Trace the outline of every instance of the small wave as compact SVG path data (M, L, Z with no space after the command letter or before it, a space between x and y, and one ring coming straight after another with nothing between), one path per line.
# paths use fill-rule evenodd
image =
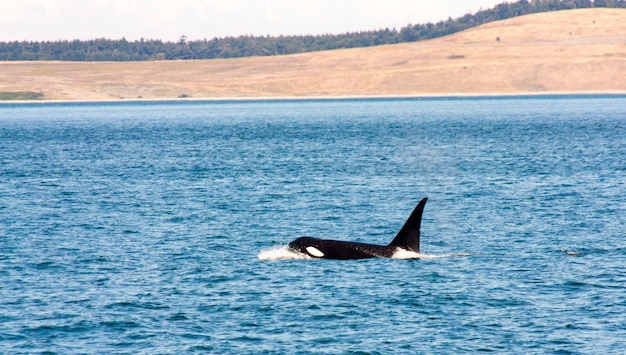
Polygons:
M435 255L431 254L425 254L404 250L400 250L394 254L392 258L397 259L432 259L441 258L456 257L460 257L469 256L469 254L463 253L455 253Z
M295 252L286 246L275 246L275 247L261 251L258 256L259 260L283 260L306 259L312 259L307 255Z
M466 257L471 255L467 253L450 253L448 254L433 255L425 254L421 254L423 255L422 258L440 258L459 257Z
M566 254L570 256L580 256L584 255L584 253L583 251L579 251L567 249L562 249L561 251Z

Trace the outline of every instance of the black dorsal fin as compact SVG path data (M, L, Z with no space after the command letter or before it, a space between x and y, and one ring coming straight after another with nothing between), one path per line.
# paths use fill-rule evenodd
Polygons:
M423 211L428 198L423 198L415 208L403 226L393 240L389 245L420 253L420 228Z

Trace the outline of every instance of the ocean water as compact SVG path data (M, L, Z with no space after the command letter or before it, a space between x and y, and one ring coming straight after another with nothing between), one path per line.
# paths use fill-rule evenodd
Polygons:
M577 96L571 97L540 97L282 101L41 104L0 104L0 353L93 354L267 353L362 354L472 353L481 352L563 354L626 353L626 96ZM304 259L288 251L285 245L300 235L383 244L390 242L419 199L429 196L422 224L422 258L406 260L376 259L346 261Z

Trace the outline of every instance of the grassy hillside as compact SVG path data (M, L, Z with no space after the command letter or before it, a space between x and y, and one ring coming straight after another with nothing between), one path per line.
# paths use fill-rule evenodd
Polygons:
M623 77L626 70L626 9L595 8L534 14L488 24L447 37L421 42L280 56L188 61L119 62L0 62L0 93L25 92L43 93L44 99L87 100L147 99L253 97L377 96L398 95L433 95L515 93L626 92L626 81Z

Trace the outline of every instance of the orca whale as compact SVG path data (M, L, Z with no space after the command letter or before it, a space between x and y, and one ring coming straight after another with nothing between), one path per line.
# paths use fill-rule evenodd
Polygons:
M402 257L408 253L415 254L420 252L420 229L422 214L428 198L423 198L417 205L405 223L390 244L386 245L378 245L355 242L322 239L310 237L300 237L289 243L289 248L295 251L309 256L315 258L319 258L343 260L373 258L385 258Z

